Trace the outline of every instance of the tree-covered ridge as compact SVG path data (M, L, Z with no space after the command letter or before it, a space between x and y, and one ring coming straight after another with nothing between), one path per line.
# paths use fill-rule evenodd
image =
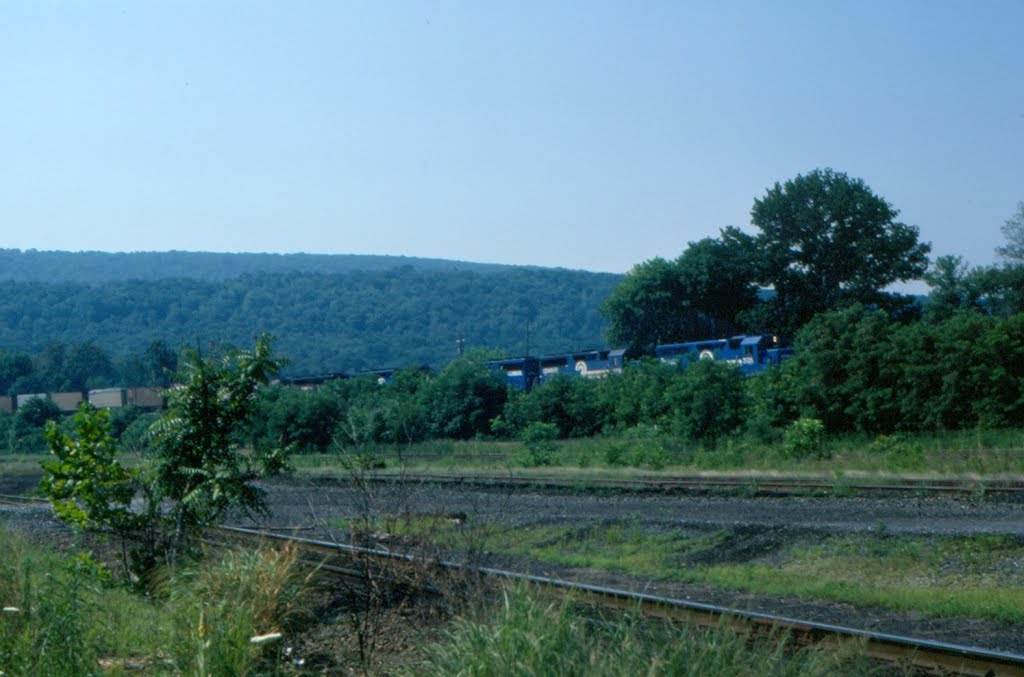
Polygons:
M211 342L241 345L251 342L254 333L265 331L277 335L279 350L290 362L287 373L298 374L423 364L440 365L456 354L456 337L463 335L466 346L488 346L510 354L524 353L528 326L531 353L567 351L603 345L604 321L596 310L621 276L554 269L512 269L485 274L469 271L425 271L407 267L385 271L365 271L339 275L304 273L269 273L216 281L177 279L56 284L0 282L0 351L38 353L48 345L94 343L115 356L141 353L157 339L171 346Z
M291 254L194 252L182 251L154 252L111 252L91 251L79 252L0 249L0 280L53 283L61 282L98 283L120 280L150 280L172 278L223 280L245 275L268 273L295 273L343 274L359 271L382 271L408 266L423 271L468 271L480 273L507 271L514 266L401 256L297 253Z

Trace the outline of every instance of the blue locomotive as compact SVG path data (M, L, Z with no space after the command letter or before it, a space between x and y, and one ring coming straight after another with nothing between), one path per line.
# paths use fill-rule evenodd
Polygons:
M537 383L541 383L558 375L579 376L586 378L598 378L621 372L625 362L625 349L596 349L577 352L533 357L506 358L487 362L492 368L503 373L509 386L518 390L528 390Z
M794 349L779 347L777 337L740 335L732 338L657 345L655 352L656 357L663 362L676 362L682 367L691 362L704 359L719 360L735 365L746 375L758 374L771 366L778 366L783 361L794 354Z
M571 375L594 379L621 372L626 364L626 349L601 349L536 357L506 358L487 362L492 368L503 373L509 387L518 390L528 390L533 386L557 375ZM735 365L746 375L754 375L772 366L777 366L794 352L792 348L779 347L777 337L761 336L735 336L730 338L657 345L654 357L663 362L673 362L683 368L691 362L702 359L720 360Z

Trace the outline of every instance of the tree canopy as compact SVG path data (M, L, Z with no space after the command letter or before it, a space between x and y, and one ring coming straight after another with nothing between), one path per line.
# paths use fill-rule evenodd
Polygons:
M1010 261L1020 264L1024 264L1024 200L1017 204L1017 211L1004 224L1001 229L1003 235L1007 243L997 249L997 253Z
M706 238L693 243L674 261L655 258L635 266L605 300L601 310L609 322L607 337L612 344L624 345L641 352L651 352L656 344L699 339L733 332L739 327L738 316L757 302L757 288L754 284L754 272L752 238L735 228L725 228L720 239Z
M816 169L768 189L765 196L755 200L751 213L752 222L761 231L756 240L761 262L759 280L775 289L772 320L778 332L790 334L819 313L854 303L887 307L897 298L883 290L893 283L920 278L927 268L930 245L918 241L918 228L896 221L899 211L871 190L864 181L830 169Z

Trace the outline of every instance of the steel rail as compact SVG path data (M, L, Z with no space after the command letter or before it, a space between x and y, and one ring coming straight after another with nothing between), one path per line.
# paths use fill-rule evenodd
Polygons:
M816 478L760 476L730 477L683 476L656 478L572 478L564 477L467 474L402 473L398 474L376 474L363 479L379 482L395 482L408 481L493 486L509 485L560 488L575 488L586 487L643 491L669 491L676 490L699 491L751 491L757 493L790 494L811 492L830 493L941 493L966 495L993 494L1024 497L1024 482L995 482L983 480L963 480L895 478L891 483L877 480L866 482L830 481Z
M648 616L693 622L703 626L726 627L747 631L759 636L791 636L796 642L838 647L852 643L859 644L866 655L880 660L908 665L920 670L978 676L1024 676L1024 654L1013 653L828 624L625 590L491 568L468 568L458 563L438 561L429 563L443 570L478 573L491 578L522 582L546 587L587 599L600 606L639 611ZM343 555L409 563L425 563L422 559L409 554L296 537L249 528L222 526L211 529L217 532L273 541L292 543L306 550L334 556Z
M29 497L13 495L0 494L0 504L24 505L27 504L47 504L50 502L46 499L37 497Z

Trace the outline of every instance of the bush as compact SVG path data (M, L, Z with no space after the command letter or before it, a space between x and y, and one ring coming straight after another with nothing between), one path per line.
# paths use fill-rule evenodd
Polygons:
M924 468L924 454L923 445L919 442L911 442L901 435L895 434L890 436L880 435L869 445L869 452L874 455L884 456L885 463L888 468L898 470L919 470Z
M678 432L693 439L705 440L711 447L720 438L736 430L744 420L747 398L746 377L733 365L707 360L700 360L688 366L681 376L668 390L666 396L671 404L675 426Z
M555 441L559 436L559 431L557 425L541 422L535 422L528 425L521 434L521 439L528 453L524 463L529 467L549 466L553 464L556 448Z
M663 435L657 426L645 425L639 425L626 431L626 438L629 442L630 452L628 456L629 464L638 467L645 467L655 470L663 469L669 463L669 454L663 445Z
M783 443L784 454L789 458L804 459L822 458L825 456L823 444L824 440L824 425L820 419L802 418L793 422L786 430Z

